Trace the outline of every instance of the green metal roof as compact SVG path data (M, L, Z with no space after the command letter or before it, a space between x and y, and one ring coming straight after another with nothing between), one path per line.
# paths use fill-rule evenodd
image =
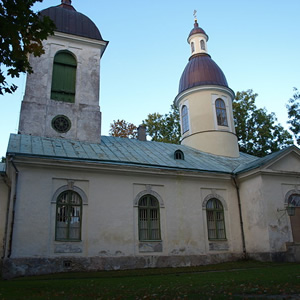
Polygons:
M260 166L273 157L271 155L264 158L258 158L247 154L241 153L239 158L232 158L209 154L186 146L173 144L149 141L141 141L134 139L112 137L110 136L101 136L101 144L84 142L55 138L38 137L29 135L11 134L7 152L8 155L18 155L45 158L60 159L74 161L87 161L111 164L128 165L133 165L154 168L187 170L213 172L228 173L239 173ZM184 160L174 160L174 151L181 150L184 154Z

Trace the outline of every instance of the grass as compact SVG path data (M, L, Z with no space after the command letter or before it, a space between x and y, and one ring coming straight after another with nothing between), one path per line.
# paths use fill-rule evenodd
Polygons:
M267 299L292 299L300 296L300 263L264 263L249 261L247 262L236 262L205 266L184 268L149 269L120 271L106 271L90 273L70 273L18 278L8 281L0 280L0 299L120 299Z

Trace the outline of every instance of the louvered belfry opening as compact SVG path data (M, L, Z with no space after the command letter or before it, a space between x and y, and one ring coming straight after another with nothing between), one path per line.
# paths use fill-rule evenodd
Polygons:
M138 211L139 213L139 241L154 241L161 240L160 224L159 202L155 197L151 195L144 195L139 201Z

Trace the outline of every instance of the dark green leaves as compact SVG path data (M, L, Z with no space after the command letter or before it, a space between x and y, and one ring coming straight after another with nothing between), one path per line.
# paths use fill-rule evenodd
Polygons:
M277 119L274 113L268 113L265 108L257 108L255 102L257 95L251 90L246 90L248 91L237 92L233 105L234 122L239 143L240 151L257 156L262 157L266 155L279 150L289 145L293 144L292 138L288 131L283 128L283 126L277 123Z
M297 141L298 145L300 145L300 93L298 89L294 87L294 93L293 98L290 98L288 105L287 103L288 117L289 119L287 123L290 124L289 128L293 133Z
M32 73L32 69L28 60L28 54L32 54L35 56L41 56L44 52L42 45L42 41L46 39L48 35L53 34L55 26L51 20L47 17L42 17L32 11L31 8L35 2L42 2L42 0L3 0L0 4L0 87L0 94L9 93L13 93L17 88L17 86L13 84L9 84L6 80L7 76L13 77L19 77L19 74L26 72Z

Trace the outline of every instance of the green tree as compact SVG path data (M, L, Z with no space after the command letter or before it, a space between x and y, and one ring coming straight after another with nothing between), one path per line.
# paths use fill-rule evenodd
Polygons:
M299 146L300 144L300 93L298 89L294 87L294 93L293 98L289 98L289 103L287 104L288 116L289 119L287 123L291 125L290 126L289 128L293 133L298 144Z
M32 73L32 69L28 59L28 54L32 54L35 56L41 56L44 52L42 42L44 40L51 34L53 34L55 27L54 23L47 17L41 17L38 13L34 13L31 8L35 2L42 2L42 0L2 0L0 3L0 37L1 41L0 46L0 94L9 93L13 93L17 88L17 86L13 84L9 84L5 79L9 76L13 78L25 72Z
M152 141L155 141L169 143L179 144L180 136L180 121L178 108L171 104L171 109L168 114L163 115L156 113L149 114L147 118L143 122L146 126L148 135L151 137Z
M257 108L255 101L258 95L251 90L246 90L248 91L237 92L233 105L234 122L239 143L240 151L257 156L262 157L268 154L279 150L289 145L293 144L292 138L288 131L283 128L277 121L277 119L274 113L268 113L265 108Z
M110 124L110 127L109 134L116 137L129 138L136 138L137 136L137 128L134 124L127 122L124 120L119 120L119 118L116 122L114 119L113 123Z

